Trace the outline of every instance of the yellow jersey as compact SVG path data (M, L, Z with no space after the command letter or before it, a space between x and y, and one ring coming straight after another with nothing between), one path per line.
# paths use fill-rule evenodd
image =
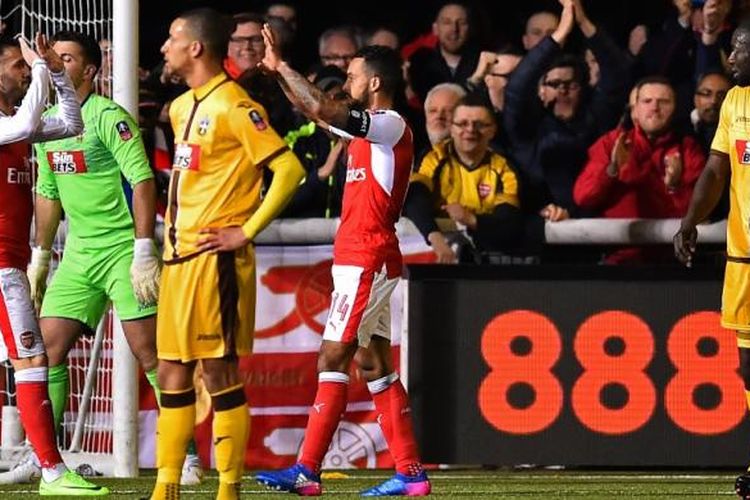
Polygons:
M462 163L455 152L452 142L448 140L436 145L423 159L417 172L412 174L410 181L424 183L432 193L436 211L441 212L441 205L455 203L463 205L478 215L491 214L498 205L506 203L520 208L518 177L503 156L489 149L483 160L473 169Z
M263 165L287 150L286 144L270 126L264 108L251 99L244 90L224 73L220 73L203 85L179 96L170 106L170 118L175 136L175 151L168 196L168 206L165 218L164 255L165 264L180 261L199 253L197 243L201 237L199 230L209 227L242 226L259 206Z
M750 214L750 87L738 87L734 86L728 93L721 107L719 124L711 146L712 150L729 155L731 174L730 199L730 210L727 221L727 251L728 257L743 258L750 258L750 236L749 232Z

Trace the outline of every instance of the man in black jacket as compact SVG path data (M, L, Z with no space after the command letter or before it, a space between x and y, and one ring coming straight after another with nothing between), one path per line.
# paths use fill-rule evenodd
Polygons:
M438 46L432 49L425 48L417 50L410 58L409 77L413 89L419 98L420 102L424 102L428 91L438 83L451 82L464 86L467 80L473 73L479 59L479 52L471 45L470 16L467 7L457 2L450 2L445 4L439 11L433 25L433 33L438 37Z
M563 9L559 25L552 35L545 38L527 54L512 74L505 90L504 128L509 138L511 155L522 170L527 183L522 204L529 213L536 213L550 203L563 207L573 216L580 215L573 202L572 189L578 174L585 163L587 148L598 137L615 125L626 100L628 72L626 59L615 43L589 20L579 0L560 0ZM579 27L601 67L601 77L596 87L589 88L585 65L579 57L562 54L562 48L576 23Z

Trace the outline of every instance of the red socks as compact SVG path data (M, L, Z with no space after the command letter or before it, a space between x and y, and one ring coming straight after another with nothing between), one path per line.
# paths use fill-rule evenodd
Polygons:
M17 393L17 404L20 414L20 418L27 436L43 468L51 468L63 461L58 450L54 428L51 403L49 399L47 385L47 368L31 368L18 371L15 374Z
M323 459L331 443L332 437L346 408L349 378L347 374L339 372L320 372L319 377L319 382L315 401L310 411L300 458L299 462L313 472L318 473Z
M408 395L395 372L387 376L368 383L369 388L378 413L378 420L396 465L396 472L407 475L415 475L420 473L422 469L417 445L414 437Z

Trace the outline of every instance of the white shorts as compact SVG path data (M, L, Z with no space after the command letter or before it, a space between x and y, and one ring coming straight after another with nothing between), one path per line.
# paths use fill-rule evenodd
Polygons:
M378 272L369 271L361 267L334 264L331 269L334 288L329 312L323 336L323 340L351 343L357 340L360 347L367 347L372 336L376 335L387 339L391 338L390 323L390 297L400 278L388 279L385 269Z
M25 272L15 268L1 268L0 273L0 331L3 341L0 347L0 362L9 359L21 359L46 353L30 294L28 281Z

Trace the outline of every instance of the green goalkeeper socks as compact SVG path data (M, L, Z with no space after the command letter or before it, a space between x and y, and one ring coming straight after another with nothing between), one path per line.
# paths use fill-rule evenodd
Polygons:
M151 370L144 373L149 383L152 387L154 391L157 400L157 404L161 407L161 391L158 384L157 373L157 369L155 368ZM197 455L197 448L194 440L192 438L188 444L187 451L187 455Z
M67 364L64 363L53 367L49 367L48 372L48 388L49 396L52 406L53 419L56 432L59 431L69 394L69 376Z

